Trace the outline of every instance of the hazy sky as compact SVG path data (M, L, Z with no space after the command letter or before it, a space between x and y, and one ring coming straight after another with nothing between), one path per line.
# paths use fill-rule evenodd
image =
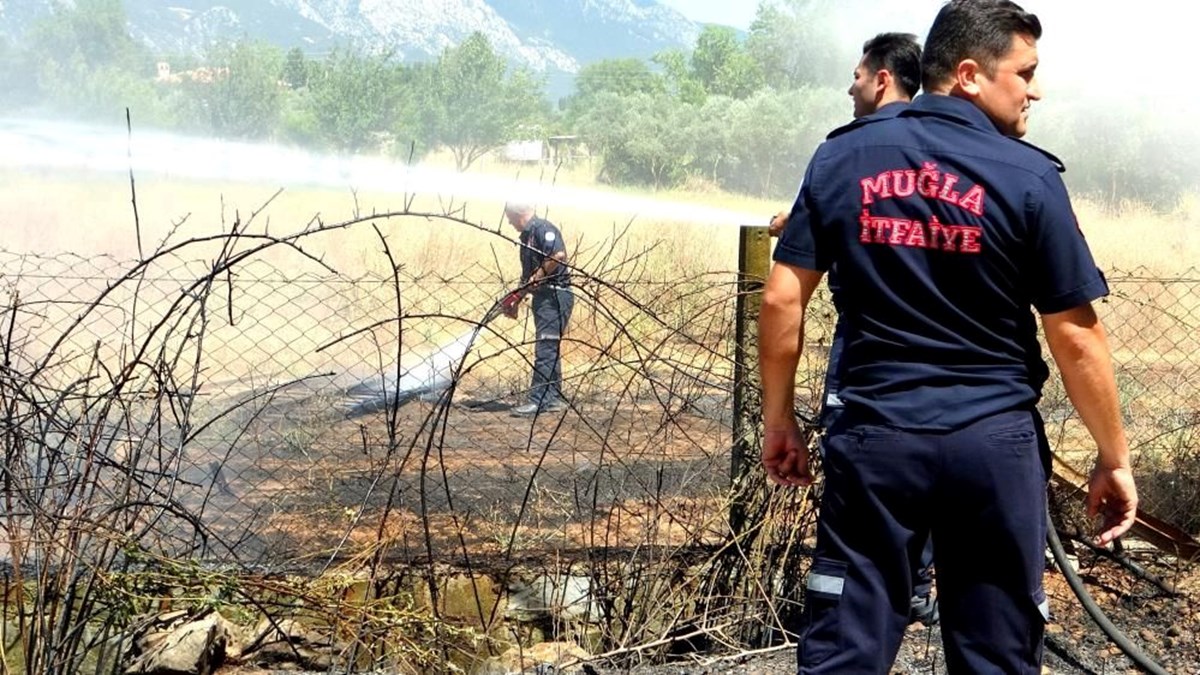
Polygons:
M1018 0L1019 4L1041 18L1045 32L1039 46L1042 62L1039 72L1047 96L1060 92L1069 96L1081 93L1101 98L1122 97L1166 101L1175 109L1200 109L1200 91L1181 83L1178 69L1192 60L1193 23L1182 19L1179 0L1142 0L1135 7L1117 0ZM855 45L881 31L904 31L916 34L922 41L943 0L831 0L827 3L839 13L838 30L843 40ZM757 12L757 0L659 0L693 19L747 29Z
M675 9L694 21L717 23L744 29L748 28L756 13L757 3L744 0L740 2L735 0L660 0L660 2Z

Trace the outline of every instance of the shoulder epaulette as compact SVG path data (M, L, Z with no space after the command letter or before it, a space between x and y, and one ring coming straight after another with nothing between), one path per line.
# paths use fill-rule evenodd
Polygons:
M852 120L851 122L835 129L827 135L826 140L828 140L844 134L848 132L876 122L892 119L892 117L876 117L872 115Z
M1048 159L1059 173L1064 173L1066 169L1065 166L1058 157L1042 148L1024 140L1017 138L1013 138L1013 140L1038 152Z

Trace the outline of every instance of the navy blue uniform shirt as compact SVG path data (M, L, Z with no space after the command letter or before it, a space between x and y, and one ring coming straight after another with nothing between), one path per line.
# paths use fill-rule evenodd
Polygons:
M1035 405L1048 374L1037 339L1037 324L1030 305L1043 313L1062 312L1108 294L1107 287L1080 232L1056 160L1028 144L1001 135L982 111L967 101L949 96L924 94L893 118L852 125L831 135L814 154L774 256L777 261L814 271L836 267L835 302L845 321L845 341L839 394L849 411L907 430L953 430L992 414Z
M522 268L521 283L526 283L539 266L543 265L546 258L565 251L561 233L555 225L542 218L533 217L521 233L519 239L521 244L520 257ZM542 286L564 287L569 285L569 271L566 265L560 263L545 279Z
M829 352L823 398L820 409L820 419L821 426L828 428L832 420L832 415L841 410L842 404L838 395L841 379L838 373L844 348L845 332L844 324L839 312ZM878 108L875 113L858 118L831 133L831 136L840 134L865 124L894 117L907 107L909 101L896 101ZM830 267L827 279L830 290L836 293L837 279L837 267Z

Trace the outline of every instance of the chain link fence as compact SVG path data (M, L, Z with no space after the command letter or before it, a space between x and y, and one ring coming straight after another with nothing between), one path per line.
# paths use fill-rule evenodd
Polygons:
M668 282L640 276L608 283L577 273L577 308L561 350L569 410L520 419L508 414L529 386L534 338L530 316L480 323L511 282L476 266L440 275L344 275L311 263L307 269L252 258L219 273L174 255L143 266L111 259L1 253L0 266L7 295L5 354L10 407L45 405L72 420L49 419L25 430L31 411L11 410L10 433L38 433L61 453L95 453L117 473L149 461L170 485L141 496L168 499L187 514L174 530L159 520L153 529L166 553L248 562L269 568L325 562L381 545L392 559L455 559L467 555L533 555L605 547L718 543L728 532L736 277L730 272ZM1141 270L1109 272L1113 294L1100 307L1113 346L1125 419L1150 512L1197 531L1194 489L1200 412L1200 270L1169 278ZM1052 378L1042 407L1057 451L1086 471L1093 448L1056 378ZM818 298L801 375L801 404L816 408L833 314L826 300ZM54 461L9 455L35 485L51 480ZM37 392L25 402L12 394Z
M1200 270L1192 268L1173 276L1143 268L1130 270L1113 269L1107 272L1111 295L1096 306L1106 328L1113 353L1120 405L1135 465L1142 509L1193 534L1200 533L1200 366ZM1089 470L1096 448L1075 414L1055 372L1050 379L1041 405L1053 445L1061 456L1083 472Z
M347 273L330 265L307 233L289 238L222 236L166 248L141 261L0 252L0 286L8 297L0 325L4 348L0 397L5 425L5 551L15 570L30 562L99 570L190 561L252 572L319 574L343 563L440 563L502 569L521 561L579 560L595 583L631 588L636 579L599 575L607 561L649 565L717 553L734 544L738 563L763 575L740 580L734 572L681 581L678 570L637 591L639 612L690 585L738 606L729 623L757 614L776 592L804 570L769 563L812 533L812 500L792 491L770 491L760 478L731 485L737 272L663 273L643 249L615 246L575 264L575 311L561 347L567 410L522 419L509 414L529 387L535 336L531 317L489 319L495 302L516 280L477 264L427 266L405 260L403 248L379 234L382 264L364 264ZM1097 306L1109 331L1145 508L1196 533L1200 508L1200 269L1173 277L1138 270L1109 272L1112 296ZM816 408L835 316L826 296L815 298L799 380L799 405ZM1053 376L1042 405L1059 456L1085 471L1095 450ZM437 223L493 245L514 246L502 233L444 216ZM734 503L756 528L748 533L730 525ZM656 623L625 616L639 634L653 635ZM375 216L318 232L378 222Z
M529 387L535 336L530 315L484 322L494 302L516 283L476 265L431 275L391 259L392 274L342 273L292 249L291 260L228 256L206 263L186 246L139 264L105 258L0 254L0 268L9 300L5 316L9 427L22 441L9 452L9 499L18 498L10 528L37 527L41 515L79 508L89 499L136 506L137 516L113 529L120 550L134 546L170 558L231 562L269 570L319 568L366 552L393 561L532 556L606 548L713 544L727 535L735 273L703 273L689 279L659 280L639 259L601 260L605 275L576 272L576 310L561 348L568 410L520 419L508 414ZM88 492L62 492L80 470L93 481ZM121 529L139 534L136 543L118 535Z

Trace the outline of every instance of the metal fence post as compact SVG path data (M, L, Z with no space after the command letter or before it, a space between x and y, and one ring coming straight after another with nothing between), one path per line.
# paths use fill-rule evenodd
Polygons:
M752 466L758 447L759 386L757 325L762 302L762 289L770 267L770 240L768 227L743 225L739 235L738 268L738 290L736 303L734 371L731 470L732 496L730 519L734 532L741 532L745 519L745 498L740 489L744 478Z

